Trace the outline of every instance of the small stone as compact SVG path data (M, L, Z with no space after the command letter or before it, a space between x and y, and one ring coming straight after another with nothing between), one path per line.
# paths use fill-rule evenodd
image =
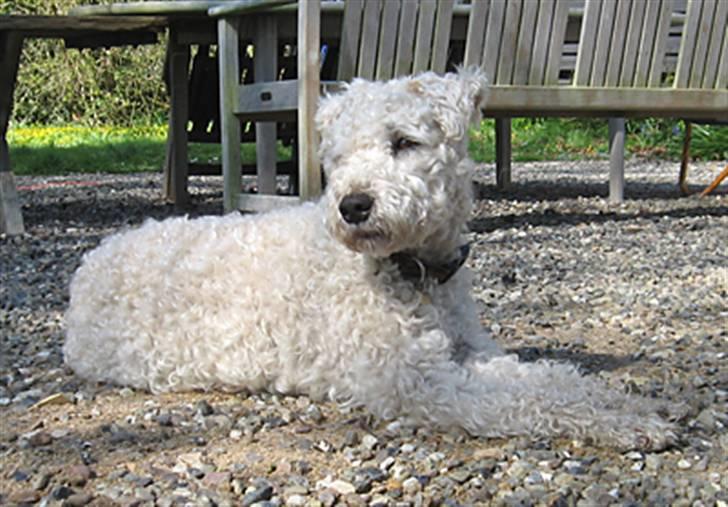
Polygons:
M93 500L93 496L90 494L81 492L71 495L62 502L62 507L82 507L88 505Z
M354 447L359 444L359 440L360 441L358 432L354 430L348 430L345 435L343 445L347 447Z
M20 505L27 504L34 504L40 500L40 495L37 491L27 490L22 490L14 493L8 496L7 499L10 504L16 504Z
M292 495L286 498L285 503L286 507L304 507L307 503L307 497L300 495Z
M567 460L563 462L563 466L569 474L576 475L581 475L586 473L586 469L581 462L574 460Z
M119 396L123 398L128 398L132 396L135 394L134 390L128 387L125 387L119 390Z
M336 503L337 499L337 492L327 489L318 493L317 498L321 503L324 507L332 507Z
M205 400L199 400L195 405L195 412L202 416L208 416L213 414L214 410L212 406Z
M335 480L328 484L328 487L336 492L341 495L346 495L355 493L356 489L354 485L350 483L343 480Z
M369 507L384 507L389 506L393 504L393 499L388 496L379 494L374 496L369 503Z
M59 485L52 489L51 493L51 497L56 500L63 500L69 497L75 493L71 488L63 485Z
M656 454L648 454L645 458L645 465L648 470L658 470L661 468L663 461L662 457Z
M421 483L418 479L414 477L410 477L402 482L402 489L405 494L410 495L414 495L421 491L422 487Z
M67 468L62 475L63 480L72 486L84 486L94 475L91 469L85 465L75 465Z
M36 431L28 436L27 440L31 447L40 447L48 445L52 443L52 438L50 434L44 431Z
M677 463L677 467L682 470L686 470L691 468L693 464L689 461L683 458L684 459L680 459Z
M231 478L231 472L212 472L205 475L202 481L203 484L210 487L219 488L223 487L228 488Z
M373 435L369 434L367 434L362 438L361 442L363 447L367 449L372 450L377 446L379 442L377 438Z
M313 404L308 406L305 412L305 416L307 419L315 424L321 423L324 419L323 413L322 413L320 408L316 405Z
M36 491L41 491L45 489L48 485L51 479L51 475L47 473L42 473L36 477L32 483L32 488Z
M231 489L235 495L242 495L245 491L245 486L244 482L240 479L239 478L235 478L230 482Z
M245 494L242 501L242 505L245 507L250 506L256 503L269 500L272 498L273 492L273 486L268 485L261 487L257 488Z

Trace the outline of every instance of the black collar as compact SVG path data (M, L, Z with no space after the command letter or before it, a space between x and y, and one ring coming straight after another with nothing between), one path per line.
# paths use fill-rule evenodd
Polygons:
M425 261L410 253L404 252L396 252L387 258L396 265L402 278L407 281L411 282L420 288L429 279L435 281L439 284L444 284L460 269L465 262L470 252L470 247L467 243L457 248L455 259L444 263L430 263Z

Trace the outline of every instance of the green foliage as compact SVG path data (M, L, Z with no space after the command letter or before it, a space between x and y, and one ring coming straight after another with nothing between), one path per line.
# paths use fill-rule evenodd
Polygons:
M161 77L164 63L164 44L103 49L65 50L62 40L46 40L30 39L25 42L16 86L13 116L14 124L22 125L75 123L89 126L151 124L158 123L165 116L168 102ZM80 0L0 0L0 12L18 14L64 14L75 5L91 2Z

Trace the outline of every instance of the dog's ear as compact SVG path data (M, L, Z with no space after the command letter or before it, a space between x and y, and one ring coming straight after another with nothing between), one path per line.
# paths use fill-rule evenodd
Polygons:
M335 93L333 94L327 94L321 97L315 116L315 123L317 131L320 133L345 111L345 100L342 93Z
M487 80L483 71L475 66L467 69L461 69L456 73L449 73L443 76L439 76L433 73L426 73L412 79L409 85L410 91L425 96L434 106L436 120L447 138L456 142L465 138L469 127L480 121L482 112L488 94Z

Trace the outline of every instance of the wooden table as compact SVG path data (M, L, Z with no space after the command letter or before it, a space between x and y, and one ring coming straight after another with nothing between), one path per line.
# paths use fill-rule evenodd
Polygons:
M165 29L166 21L165 17L153 16L134 17L122 16L114 18L91 16L82 18L70 16L20 16L2 15L0 19L0 233L20 234L25 231L11 167L9 152L6 136L13 103L13 94L24 40L28 38L64 38L67 47L86 48L105 47L123 45L157 43L157 33Z

